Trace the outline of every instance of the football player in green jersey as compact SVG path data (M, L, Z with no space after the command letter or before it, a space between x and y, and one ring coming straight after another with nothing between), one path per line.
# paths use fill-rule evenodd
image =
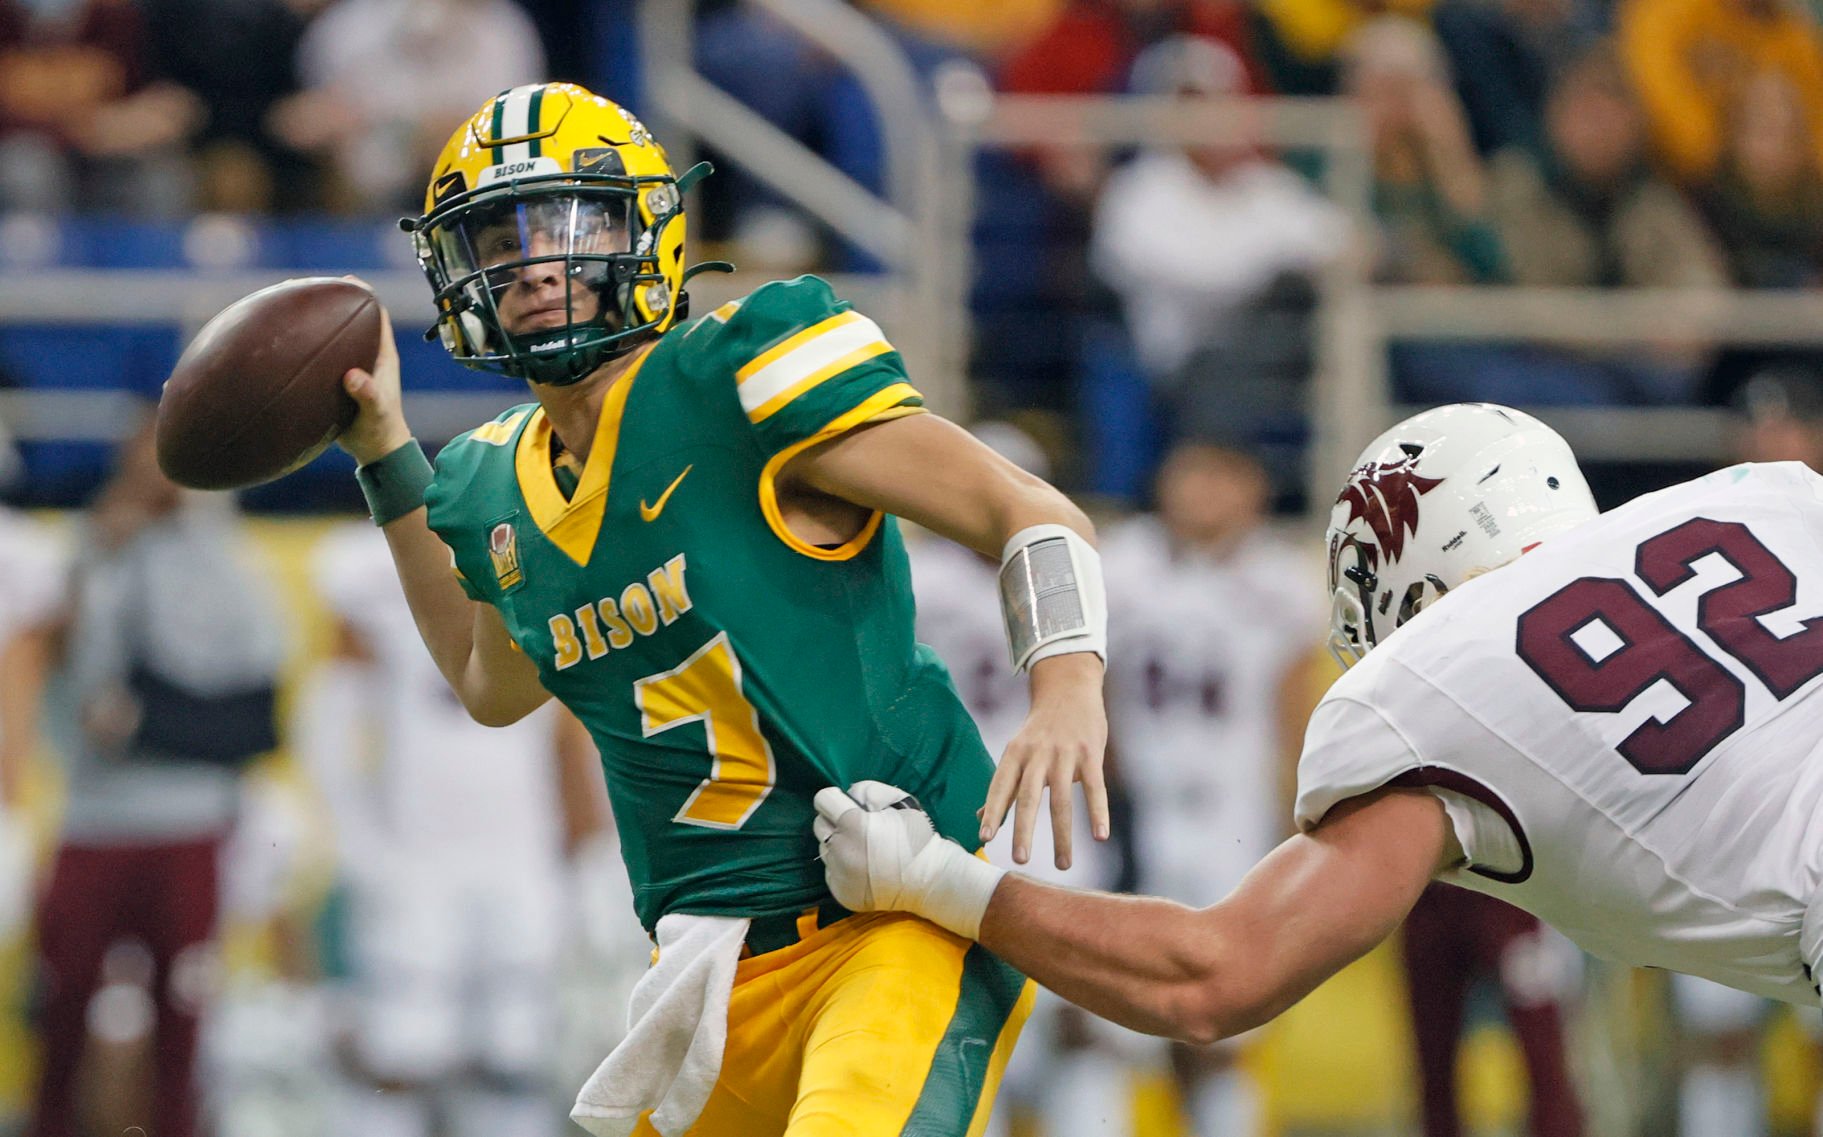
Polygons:
M1048 793L1057 864L1070 863L1073 783L1082 782L1095 838L1107 837L1101 684L1106 612L1089 522L1061 495L926 410L882 330L812 276L772 284L688 322L681 179L636 117L579 87L552 84L504 91L459 128L438 160L422 217L407 224L435 291L441 339L461 363L526 378L536 399L452 441L431 470L403 417L390 334L374 367L345 379L361 411L342 439L389 544L423 638L464 706L482 723L512 723L554 695L581 718L599 748L641 920L659 943L652 1004L693 973L675 961L695 943L729 944L739 963L683 1028L656 1009L627 1045L652 1049L587 1086L573 1116L596 1133L978 1134L1030 995L1023 976L932 923L897 915L851 915L828 896L810 827L816 791L872 778L912 789L944 833L975 849L1013 813L1017 859L1029 857L1033 823ZM1004 562L1001 583L1013 664L1030 675L1033 709L995 771L939 660L915 642L909 572L894 517L904 517ZM653 1031L694 1030L726 1007L719 1075L698 1101L685 1079L651 1078L652 1055L685 1042L642 1043Z

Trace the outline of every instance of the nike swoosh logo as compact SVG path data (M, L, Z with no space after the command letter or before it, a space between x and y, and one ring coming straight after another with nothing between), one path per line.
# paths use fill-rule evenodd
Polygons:
M693 464L686 467L670 484L663 492L655 505L648 505L642 497L639 505L640 515L643 521L648 522L656 520L662 512L673 493L693 468Z

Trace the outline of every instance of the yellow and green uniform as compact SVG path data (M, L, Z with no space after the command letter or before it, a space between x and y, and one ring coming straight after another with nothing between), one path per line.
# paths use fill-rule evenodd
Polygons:
M833 549L806 544L785 527L776 496L776 475L796 453L862 424L922 411L921 399L877 325L839 301L821 279L774 283L666 335L608 390L586 464L554 461L551 423L537 406L516 407L444 448L427 498L430 525L450 547L465 590L498 609L514 642L537 666L542 683L585 723L600 751L640 921L650 930L665 913L751 916L754 958L804 945L806 928L835 950L879 921L842 917L826 889L811 826L815 791L871 777L914 792L942 832L972 849L993 764L935 654L915 643L909 569L895 521L876 513L855 538ZM907 958L954 994L941 1030L903 1042L933 1076L951 1055L969 1055L973 1093L979 1097L992 1053L1016 1033L1023 979L989 954L938 933ZM914 1111L923 1082L902 1084L886 1108ZM819 1007L819 1015L871 1017L891 1010ZM740 1053L740 1024L730 1015L730 1057ZM925 1123L906 1132L950 1133ZM951 1039L950 1021L972 1024Z

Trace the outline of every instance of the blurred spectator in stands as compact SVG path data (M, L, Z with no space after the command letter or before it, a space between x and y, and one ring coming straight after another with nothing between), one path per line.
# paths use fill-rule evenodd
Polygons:
M695 64L705 77L797 143L823 153L831 91L841 70L838 63L778 18L749 4L710 1L701 6L694 28ZM706 156L716 163L716 175L702 183L702 211L692 223L693 239L734 242L738 248L731 253L743 268L781 274L806 271L820 260L822 235L806 215L738 163L726 161L711 148ZM860 113L871 117L872 109L863 98Z
M1109 590L1111 638L1107 679L1110 747L1133 793L1139 890L1199 908L1222 900L1289 830L1291 784L1303 732L1289 704L1301 690L1302 665L1321 636L1325 610L1305 557L1270 534L1264 525L1270 487L1264 470L1248 454L1225 447L1190 442L1173 448L1160 468L1156 482L1157 512L1104 527L1102 546ZM1169 1046L1170 1063L1197 1137L1260 1133L1258 1088L1243 1056L1254 1038L1244 1036L1214 1047Z
M1339 78L1339 62L1345 46L1363 24L1388 12L1420 20L1428 19L1434 0L1258 0L1256 17L1250 26L1251 44L1274 89L1287 94L1320 95L1336 94Z
M1230 0L1070 0L1051 25L1007 58L998 76L998 85L1007 92L1023 94L1115 94L1127 90L1135 61L1148 46L1177 35L1194 35L1224 42L1245 68L1248 60L1245 6ZM1096 146L1061 146L1032 153L1049 188L1069 200L1086 204L1093 199L1107 170L1108 155ZM1260 89L1255 77L1247 75L1237 90Z
M1579 17L1577 0L1501 0L1496 4L1479 0L1440 0L1430 19L1451 63L1457 93L1462 101L1477 150L1485 156L1515 146L1537 147L1541 139L1544 107L1552 76L1559 61L1580 52L1594 34Z
M1387 16L1361 26L1344 48L1343 90L1362 107L1374 150L1374 204L1381 234L1376 276L1385 282L1407 284L1495 283L1506 278L1506 256L1497 231L1487 218L1485 173L1472 145L1460 103L1451 89L1446 61L1432 32L1414 20Z
M998 0L987 4L953 0L862 0L861 6L909 32L966 52L985 61L998 60L1044 31L1055 20L1064 0Z
M1729 256L1735 282L1749 288L1800 288L1818 285L1823 268L1823 176L1811 139L1809 112L1787 77L1769 70L1746 82L1735 103L1718 175L1705 196L1709 214Z
M206 107L206 117L193 141L198 208L237 212L291 211L316 205L314 166L270 134L266 120L273 103L298 89L294 61L307 16L322 6L323 0L139 0L147 25L148 69L159 78L194 92Z
M1250 43L1275 89L1288 94L1335 94L1345 46L1363 24L1388 13L1430 23L1451 64L1456 92L1463 103L1477 151L1485 155L1511 145L1536 145L1539 136L1544 99L1556 61L1581 49L1602 33L1608 0L1260 0Z
M218 911L218 856L238 801L238 773L246 761L277 744L272 712L283 644L277 609L263 572L243 560L242 536L230 497L182 492L158 471L150 422L123 446L118 468L93 505L80 539L59 711L69 766L61 845L38 914L42 1071L28 1137L76 1137L79 1131L78 1076L88 1034L88 1010L111 946L124 939L138 940L150 962L147 986L154 1005L151 1115L131 1121L158 1137L199 1137L195 1066L199 1019L209 997Z
M1723 258L1695 209L1648 164L1643 119L1617 59L1599 49L1582 57L1564 72L1548 101L1545 149L1539 156L1514 147L1499 153L1490 165L1490 201L1505 245L1512 282L1527 286L1634 287L1718 287L1727 283Z
M1761 371L1745 381L1734 402L1742 417L1735 448L1741 462L1800 461L1823 474L1823 373L1791 366L1777 366Z
M1177 434L1255 440L1276 421L1301 413L1310 365L1309 316L1314 303L1314 274L1344 251L1350 231L1340 210L1255 142L1244 139L1223 145L1148 148L1110 176L1097 204L1091 236L1091 267L1119 297L1142 365L1167 406ZM1134 64L1134 91L1194 101L1245 94L1245 69L1233 51L1218 40L1179 35L1148 48Z
M275 137L298 151L326 155L331 164L331 202L349 213L421 209L424 176L452 128L488 98L512 86L542 81L545 62L535 25L512 0L334 0L306 30L299 48L297 70L302 90L273 105L269 124Z
M164 218L185 212L191 192L186 142L203 123L207 110L195 94L172 82L152 79L146 65L145 21L132 0L70 0L54 3L0 0L0 211L15 209L61 212L74 208Z
M1695 186L1713 178L1723 158L1730 112L1755 76L1770 71L1785 77L1805 111L1812 153L1823 152L1823 47L1814 24L1796 0L1625 0L1620 9L1619 44L1634 83L1639 92L1659 157L1676 177Z
M1750 288L1802 288L1823 285L1823 180L1810 139L1809 112L1788 80L1778 72L1764 72L1745 83L1733 110L1719 172L1699 197L1724 246L1735 284ZM1720 353L1704 382L1703 399L1714 406L1737 402L1741 386L1760 371L1778 367L1823 373L1823 352L1814 347L1730 346Z
M1617 59L1598 48L1569 65L1551 94L1543 154L1510 147L1495 157L1490 168L1490 205L1503 237L1512 283L1537 287L1618 287L1712 288L1727 285L1725 261L1699 214L1648 162L1643 119ZM1706 347L1665 344L1605 355L1532 347L1516 349L1504 359L1529 364L1532 374L1517 379L1532 402L1602 402L1622 404L1675 402L1688 395ZM1498 368L1483 368L1481 382L1492 382Z

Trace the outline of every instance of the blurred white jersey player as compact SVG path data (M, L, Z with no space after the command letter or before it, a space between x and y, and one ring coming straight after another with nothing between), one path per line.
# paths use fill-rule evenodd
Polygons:
M952 542L914 532L907 540L917 610L916 635L940 655L989 752L998 759L1025 721L1028 708L1027 682L1011 669L998 587L999 564ZM1128 1066L1119 1053L1122 1032L1106 1023L1089 1024L1085 1015L1042 988L1005 1074L990 1133L1005 1133L1012 1113L1021 1112L1038 1119L1047 1137L1120 1137L1131 1113ZM1077 840L1071 869L1058 871L1048 856L1034 856L1023 869L1044 879L1076 887L1111 887L1114 868L1108 848L1094 841ZM1049 481L1050 465L1040 445L1021 429L1006 422L986 422L972 428L979 439L1028 472ZM1013 826L1003 826L985 851L994 862L1011 868ZM1049 810L1038 811L1032 849L1051 848ZM1074 833L1088 833L1087 811L1077 796ZM1119 773L1110 768L1107 776L1112 783Z
M1200 907L1222 898L1288 831L1287 801L1296 738L1286 701L1322 633L1323 613L1315 586L1321 568L1264 530L1268 482L1259 464L1241 452L1206 443L1185 443L1168 454L1157 477L1157 512L1104 528L1101 545L1110 603L1108 694L1110 745L1132 795L1139 890ZM1198 1134L1244 1136L1257 1128L1256 1092L1234 1062L1234 1048L1177 1048L1171 1050L1171 1066Z
M1258 464L1238 451L1192 442L1169 453L1158 475L1158 511L1107 527L1102 542L1105 578L1110 582L1109 710L1112 739L1142 824L1136 826L1141 890L1200 907L1224 896L1288 830L1284 809L1295 738L1287 740L1285 697L1294 675L1321 640L1324 609L1312 599L1321 568L1264 529L1267 482Z
M66 592L68 570L61 542L43 526L0 507L0 578L8 582L0 598L0 945L12 940L28 918L33 890L34 865L31 827L21 805L28 764L39 740L39 703L45 685L51 624L58 618ZM10 446L0 434L0 481L4 480Z
M440 1111L456 1137L540 1137L555 1133L557 1116L547 1082L553 1063L555 970L565 925L557 718L548 708L504 730L479 727L457 703L417 635L382 534L370 525L353 524L333 530L318 547L314 578L339 627L338 656L315 683L298 723L298 745L328 799L350 900L354 1066L365 1086L353 1087L341 1131L371 1137L425 1137Z

